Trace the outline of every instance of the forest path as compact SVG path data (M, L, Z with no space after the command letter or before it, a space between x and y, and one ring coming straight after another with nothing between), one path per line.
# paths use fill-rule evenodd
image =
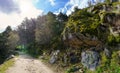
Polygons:
M7 73L56 73L54 72L39 60L31 58L30 56L24 54L22 55L18 56L20 57L15 57L15 62L14 66L10 67L6 72Z

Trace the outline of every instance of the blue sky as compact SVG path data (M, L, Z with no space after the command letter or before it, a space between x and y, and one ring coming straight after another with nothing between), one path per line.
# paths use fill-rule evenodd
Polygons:
M82 8L87 7L87 5L88 1L94 2L98 1L102 1L100 0L0 0L0 31L3 30L9 25L13 28L15 28L19 25L21 24L21 23L24 19L26 17L30 19L31 18L36 18L40 15L46 14L46 13L50 11L56 14L58 14L60 12L67 13L65 14L69 15L74 11L74 7L78 6L78 8Z
M88 0L39 0L33 4L37 7L36 8L43 10L46 14L48 11L55 12L62 12L66 13L67 11L68 10L73 7L74 7L74 5L78 6L80 8L83 8L87 6L87 4ZM93 1L95 0L90 0ZM82 7L80 7L80 6L81 6ZM65 10L65 8L66 8L66 9ZM63 10L64 10L64 11L63 12Z
M74 7L77 6L79 7L77 8L83 8L88 6L88 2L95 3L95 2L99 2L100 1L100 2L104 0L37 0L35 1L37 2L33 2L36 8L40 9L44 11L44 13L48 13L46 12L50 11L54 13L57 13L62 12L67 14L68 15L72 14L70 13L74 11Z
M37 7L36 8L44 10L44 12L52 11L53 12L57 11L59 8L63 8L64 6L68 1L69 0L53 0L55 4L52 5L49 0L40 0L36 3L33 4Z

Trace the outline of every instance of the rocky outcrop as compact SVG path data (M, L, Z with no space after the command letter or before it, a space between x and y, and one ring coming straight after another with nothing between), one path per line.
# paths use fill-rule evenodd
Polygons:
M104 22L102 22L106 25L107 25L108 28L109 26L109 30L112 35L116 36L120 36L120 14L112 13L107 13L104 17Z
M100 42L96 36L93 36L93 37L88 34L86 34L86 36L82 34L78 33L73 33L75 34L71 34L72 38L66 39L64 41L65 44L71 46L69 47L79 48L81 46L101 46L102 45L101 40ZM68 37L67 35L66 37Z
M77 11L73 13L72 14L69 19L65 29L62 34L63 34L63 42L65 46L65 47L70 48L68 47L73 48L70 50L76 49L80 50L81 58L82 59L79 59L84 67L86 67L91 70L95 70L98 65L99 65L100 59L102 63L103 58L101 54L101 53L105 55L105 63L107 59L111 59L112 57L112 52L114 49L108 47L114 46L115 48L115 45L120 43L120 9L120 3L114 2L116 3L106 3L100 4L86 8L82 10ZM73 62L77 60L77 57L74 55L70 56L68 55L71 62ZM118 46L117 48L119 49ZM65 61L66 63L66 60Z

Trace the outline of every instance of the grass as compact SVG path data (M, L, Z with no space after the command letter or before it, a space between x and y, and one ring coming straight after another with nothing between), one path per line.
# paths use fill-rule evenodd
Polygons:
M6 73L6 70L8 70L8 68L14 65L14 59L11 59L7 61L0 65L0 73Z

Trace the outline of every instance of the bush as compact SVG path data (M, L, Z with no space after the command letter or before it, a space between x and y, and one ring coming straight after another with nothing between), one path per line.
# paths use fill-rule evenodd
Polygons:
M116 37L112 35L109 35L108 38L108 44L112 46L115 46L120 43L120 36L116 36Z
M40 49L40 45L39 47L37 43L32 43L28 45L27 49L29 54L34 57L38 57L38 56L43 54L43 52L41 48Z

